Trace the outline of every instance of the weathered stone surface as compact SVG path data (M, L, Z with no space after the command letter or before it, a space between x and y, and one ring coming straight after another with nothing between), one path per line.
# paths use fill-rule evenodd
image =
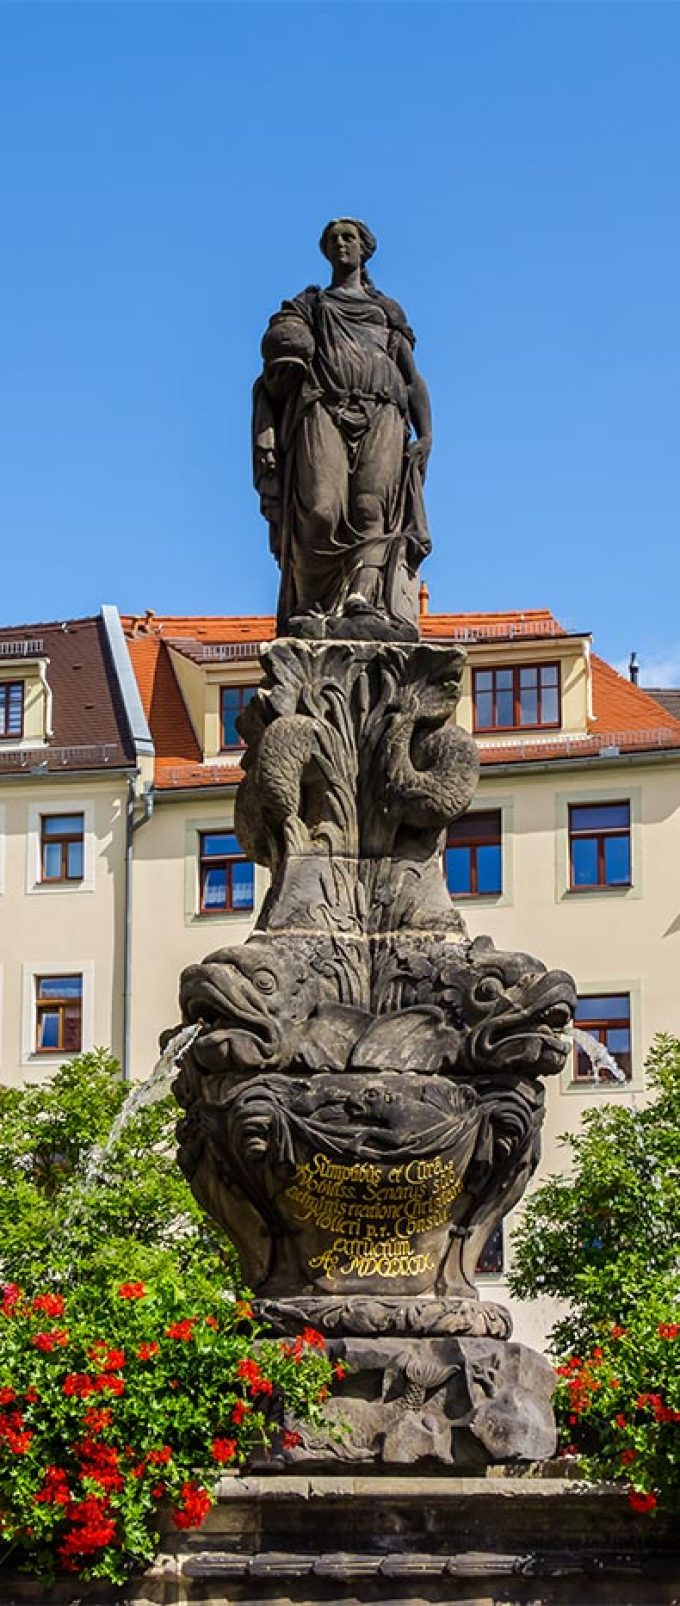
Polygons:
M281 632L330 638L337 633L362 639L417 638L417 569L430 547L421 487L432 441L428 392L412 358L415 340L400 305L374 288L365 267L377 244L368 227L356 219L334 219L324 229L319 246L332 265L332 283L326 290L312 285L283 305L270 321L262 343L264 370L253 391L253 471L263 513L269 523L271 548L282 570L277 626Z

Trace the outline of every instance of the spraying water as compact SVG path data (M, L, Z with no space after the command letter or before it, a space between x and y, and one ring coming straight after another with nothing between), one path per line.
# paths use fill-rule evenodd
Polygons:
M595 1082L610 1078L621 1084L629 1079L607 1047L589 1033L574 1025L571 1029L574 1042L585 1054L590 1063L593 1078ZM607 1077L602 1077L605 1072Z

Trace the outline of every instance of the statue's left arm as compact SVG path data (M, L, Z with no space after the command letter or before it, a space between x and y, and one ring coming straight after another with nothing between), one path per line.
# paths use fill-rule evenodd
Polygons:
M424 481L432 443L432 424L430 400L426 384L416 366L411 345L404 334L399 334L395 356L398 366L407 386L408 398L408 415L416 438L409 447L409 454L416 462Z

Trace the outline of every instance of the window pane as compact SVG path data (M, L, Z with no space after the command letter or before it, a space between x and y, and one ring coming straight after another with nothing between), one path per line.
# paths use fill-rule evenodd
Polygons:
M208 909L221 908L226 908L227 880L227 873L226 866L216 866L206 868L203 879L203 906Z
M535 666L520 667L520 689L530 688L538 687L538 668Z
M78 975L43 977L38 979L37 989L39 998L43 999L60 998L66 997L75 999L82 997L82 977Z
M446 879L449 892L453 895L461 895L468 894L471 889L471 850L467 847L462 846L449 848L446 853Z
M512 690L513 684L513 673L512 669L500 669L495 672L496 680L496 686L497 690Z
M489 691L477 691L476 706L475 712L476 720L476 726L479 728L485 728L490 727L493 723L493 694Z
M574 838L571 843L572 885L576 887L583 886L595 886L598 882L598 855L596 838Z
M493 690L493 672L490 670L479 670L475 672L475 684L477 693Z
M451 847L470 842L492 842L499 843L501 838L501 810L473 811L468 812L448 828L447 846Z
M476 1269L477 1273L499 1273L503 1271L503 1232L502 1223L490 1234L479 1258Z
M44 875L45 879L61 879L61 844L56 842L45 842L43 852Z
M501 850L499 845L483 845L476 848L477 868L477 892L482 893L501 893Z
M83 845L81 840L76 842L70 842L67 846L67 871L69 878L76 879L82 878L83 874Z
M594 1020L628 1020L630 1004L628 995L599 995L579 998L576 1005L575 1018L578 1022L586 1022Z
M536 725L538 721L538 688L520 687L520 725Z
M572 805L570 809L570 821L572 830L577 831L585 830L602 831L613 828L628 828L630 821L630 807L628 801L619 804L585 805Z
M253 866L251 862L243 860L232 863L232 905L235 909L252 908L254 885Z
M56 836L82 834L83 829L83 814L68 815L62 815L42 816L42 828L44 836Z
M604 842L605 872L605 880L608 885L626 884L630 883L630 838L626 836L605 837Z
M47 1011L41 1014L38 1024L38 1047L46 1049L59 1047L59 1015L57 1011Z
M541 685L544 690L549 687L557 687L558 683L558 665L547 665L540 667L540 679Z
M62 1045L65 1051L70 1052L78 1051L81 1046L81 1015L80 1004L66 1008L63 1013L63 1038Z
M630 1049L630 1029L627 1027L616 1027L614 1028L608 1028L606 1032L606 1045L613 1055L618 1058L619 1055L629 1053Z
M498 687L496 699L496 725L505 728L513 726L514 722L513 695L512 688L506 689Z
M543 689L541 704L541 723L546 724L555 724L559 723L559 700L557 688L548 687Z
M21 735L23 713L23 682L8 683L0 687L0 736Z
M218 832L204 834L201 839L201 850L203 858L240 855L241 850L236 836L232 833Z

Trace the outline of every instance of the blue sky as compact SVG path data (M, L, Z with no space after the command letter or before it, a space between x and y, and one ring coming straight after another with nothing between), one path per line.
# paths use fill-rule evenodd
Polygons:
M249 404L263 326L281 298L326 275L316 244L324 220L341 212L364 216L380 238L373 278L408 309L433 401L436 438L427 490L434 552L424 571L436 611L550 606L571 629L592 629L603 655L619 663L636 647L648 681L680 682L677 566L680 553L680 6L661 3L428 3L424 0L305 3L63 3L0 4L0 198L4 243L0 266L0 623L83 614L110 600L133 612L272 611L278 583L250 479Z

